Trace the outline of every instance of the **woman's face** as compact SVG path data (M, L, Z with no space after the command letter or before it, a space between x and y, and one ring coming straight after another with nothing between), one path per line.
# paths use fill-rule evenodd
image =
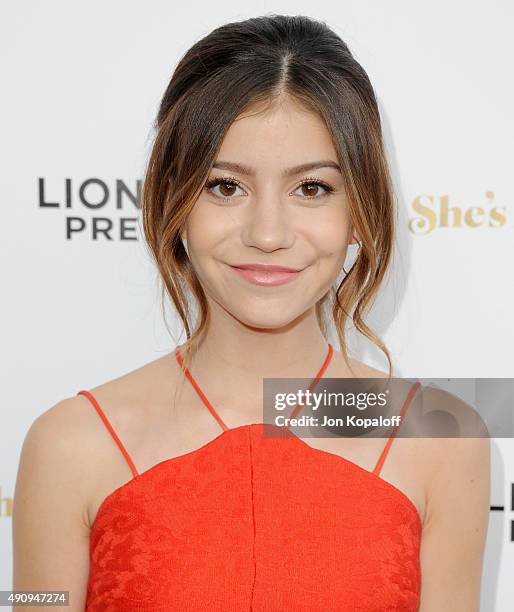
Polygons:
M264 329L276 329L288 324L314 307L334 283L344 263L348 244L352 236L352 230L342 176L337 167L337 156L327 129L320 117L303 109L289 99L265 112L241 115L230 127L223 141L205 187L190 213L182 238L186 240L190 259L211 307L217 305L247 326ZM280 277L271 274L251 272L244 274L232 267L245 264L258 264L284 266L302 271ZM297 167L320 163L318 167L303 169Z

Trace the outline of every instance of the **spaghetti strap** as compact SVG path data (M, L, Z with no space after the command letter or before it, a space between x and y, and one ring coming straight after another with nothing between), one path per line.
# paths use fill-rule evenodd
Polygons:
M183 371L206 406L225 432L230 429L224 422L218 414L208 399L194 379L187 367L184 365L183 360L178 347L176 347L175 354L177 359ZM313 388L328 366L333 354L333 346L328 342L328 352L325 360L309 389L312 390ZM299 409L299 406L297 406L294 413Z
M229 428L224 422L218 414L192 376L190 372L183 362L183 359L179 351L179 349L177 346L175 353L177 359L182 369L194 388L197 392L200 397L211 413L220 425L224 431L228 431Z
M373 471L378 476L384 463L393 441L407 411L418 389L422 384L419 382L415 382L411 387L402 407L400 414L400 423L394 427L392 432L381 454Z
M322 377L330 362L333 354L333 347L329 342L328 347L328 352L324 362L308 389L312 391L321 377ZM297 417L296 416L303 406L297 405L291 414L289 419ZM289 425L286 425L286 428L289 429Z
M88 398L96 410L121 451L127 462L132 472L134 477L138 476L137 470L132 460L121 441L117 435L102 409L99 404L95 398L88 390L82 390L77 393L77 395L81 394Z

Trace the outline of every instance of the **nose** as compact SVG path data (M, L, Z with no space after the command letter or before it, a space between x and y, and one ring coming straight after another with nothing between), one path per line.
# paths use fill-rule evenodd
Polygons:
M257 248L265 252L271 252L283 248L290 248L294 244L295 234L290 213L287 209L287 204L276 194L268 193L252 200L251 206L248 207L242 230L242 239L245 246Z

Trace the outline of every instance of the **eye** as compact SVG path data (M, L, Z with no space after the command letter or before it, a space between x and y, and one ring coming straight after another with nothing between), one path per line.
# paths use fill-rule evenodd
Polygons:
M298 188L302 190L307 187L307 195L305 195L305 191L299 195L304 199L311 200L315 199L319 199L325 197L334 191L333 187L323 181L313 178L308 178L303 180ZM320 195L319 192L319 188L321 188L325 191Z
M207 181L205 185L206 190L211 193L216 197L222 200L227 202L234 198L234 190L238 188L242 189L241 184L233 177L215 177ZM220 195L213 190L218 186L222 188L221 195Z

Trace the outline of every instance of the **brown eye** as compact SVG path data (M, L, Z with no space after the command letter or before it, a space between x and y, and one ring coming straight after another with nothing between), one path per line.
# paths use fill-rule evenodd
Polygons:
M234 195L234 192L237 187L236 185L228 182L221 182L223 183L219 183L219 191L222 196L230 197L230 196Z
M297 195L307 200L317 200L322 198L328 195L335 190L329 185L325 183L318 180L309 179L303 181L297 189L301 189L302 192Z
M319 185L312 183L304 183L301 187L304 195L307 197L311 197L316 195L317 193L316 189L319 189Z
M236 190L240 189L243 191L238 181L224 177L216 177L206 182L205 189L217 198L226 202L233 200L233 196L237 194Z

